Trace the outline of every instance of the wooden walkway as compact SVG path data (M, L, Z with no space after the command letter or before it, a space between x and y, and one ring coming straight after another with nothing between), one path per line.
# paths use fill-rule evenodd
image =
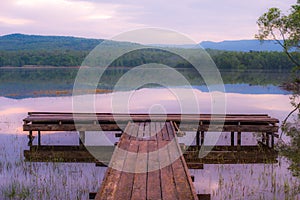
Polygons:
M23 131L29 131L29 145L31 145L33 140L32 133L34 131L38 131L38 142L40 142L41 131L79 131L83 136L85 131L123 131L129 121L138 122L157 122L172 121L176 127L180 127L180 131L187 131L196 132L196 145L201 146L203 143L206 132L231 132L231 146L241 146L241 132L259 132L263 134L262 141L266 146L274 147L274 137L278 137L278 126L279 120L271 117L265 114L229 114L225 115L219 114L169 114L165 115L155 114L151 115L145 114L123 114L101 113L66 113L44 112L29 112L27 117L24 120Z
M124 200L131 199L151 199L156 200L160 199L173 200L177 199L181 200L198 199L185 161L183 157L175 135L176 133L172 123L168 122L129 122L114 152L108 169L100 189L96 196L97 200L112 199L120 199Z

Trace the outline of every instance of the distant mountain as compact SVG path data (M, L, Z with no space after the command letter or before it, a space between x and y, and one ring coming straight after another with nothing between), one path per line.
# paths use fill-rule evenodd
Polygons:
M57 51L67 51L65 50L74 51L89 51L105 40L101 39L91 39L68 36L50 36L32 35L28 35L16 33L17 34L13 34L2 36L0 36L0 51L13 51L28 50L33 51L38 50ZM282 48L274 41L266 41L262 43L257 40L238 40L234 41L228 41L218 42L204 41L200 43L200 46L206 49L212 49L230 51L240 51L244 52L255 51L282 51ZM180 48L195 48L198 46L190 45L150 45L153 46L169 47ZM119 42L114 42L110 44L113 44L117 46L123 45L127 46L134 45L138 45L133 43Z
M80 50L87 51L91 50L101 42L104 40L100 39L90 39L73 37L65 36L46 36L34 35L14 34L9 34L11 35L0 36L0 50L8 51L31 50L46 50L50 51L55 50Z
M258 40L237 40L233 41L226 41L218 42L204 41L200 43L200 46L204 48L205 49L212 49L230 51L239 51L243 52L256 51L278 51L278 52L282 51L282 47L274 41L273 40L265 41L262 43Z

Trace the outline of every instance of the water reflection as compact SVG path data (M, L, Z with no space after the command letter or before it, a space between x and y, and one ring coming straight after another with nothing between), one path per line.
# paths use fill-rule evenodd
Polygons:
M71 95L75 79L79 68L66 67L24 68L8 68L0 67L0 96L5 96L18 99L25 98L49 96L66 96ZM235 70L220 70L227 92L250 94L252 93L259 94L286 94L286 91L281 90L278 85L290 79L291 72L289 71L276 70L272 71L266 70L243 70L239 71ZM113 89L119 79L132 68L121 67L119 68L109 68L106 70L99 83L98 88L101 89L109 90ZM195 74L195 69L185 68L176 68L176 70L188 80L190 84L203 91L208 90L204 82L197 72Z
M22 155L31 148L27 146L28 139L22 129L22 119L27 116L27 111L35 111L72 112L72 97L45 97L16 100L0 97L0 153L0 175L1 179L0 188L1 199L12 197L22 199L39 199L43 198L50 199L87 199L88 193L97 191L106 169L105 167L96 167L95 162L90 160L79 163L76 159L72 161L75 152L84 158L89 157L81 154L84 150L79 147L78 136L77 132L51 133L42 137L42 146L51 145L68 146L69 150L64 149L59 156L60 160L52 160L44 155L37 160ZM254 149L240 151L232 150L221 151L217 149L210 159L197 161L202 164L201 169L190 169L191 174L195 176L195 185L198 194L210 194L211 199L274 199L300 199L297 188L300 184L298 179L294 177L288 169L290 163L285 158L277 156L276 152L265 152L257 147L250 147ZM291 108L288 95L276 94L241 94L227 93L227 113L267 113L271 116L282 120ZM174 113L180 112L180 108L174 97L165 89L143 89L133 92L130 112L148 112L151 105L156 104L162 105L167 112ZM96 95L96 102L100 102L96 107L96 112L110 112L112 108L112 98L122 94L106 94ZM211 112L210 94L194 89L202 114ZM256 144L256 138L251 134L244 134L242 140L246 146L252 146ZM224 134L217 145L226 144L231 140ZM192 155L197 153L196 147L190 147L190 151L185 157L193 159ZM49 153L49 147L38 148L34 147L38 151ZM110 140L113 144L118 139L112 134ZM119 112L124 109L123 105L118 105ZM61 158L66 155L70 160ZM247 160L247 156L256 158ZM180 138L182 143L186 138ZM185 137L191 137L190 133ZM38 161L49 161L47 162L36 162ZM58 152L63 149L56 149ZM77 146L74 151L73 146ZM33 145L37 144L35 140ZM30 160L35 162L26 162Z

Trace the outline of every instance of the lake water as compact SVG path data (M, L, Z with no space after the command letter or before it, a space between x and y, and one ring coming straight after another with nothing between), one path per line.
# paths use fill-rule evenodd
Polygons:
M107 167L96 167L94 163L41 162L31 162L25 161L23 151L29 149L28 144L27 132L22 131L23 120L29 111L73 112L72 97L68 95L62 96L44 95L29 95L31 91L24 95L20 91L21 83L16 85L17 90L9 89L11 93L19 93L12 97L3 93L0 99L0 191L0 199L88 199L89 192L97 192L99 188ZM276 163L236 164L204 164L202 169L190 169L190 173L195 176L195 186L198 194L210 194L212 199L300 199L299 191L300 185L300 180L292 175L289 169L290 163L285 157L279 156ZM112 93L85 96L95 99L95 112L112 112L153 113L182 113L182 105L186 105L185 112L193 113L211 113L213 104L212 95L221 93L217 91L208 92L205 86L193 85L193 90L184 87L160 88L145 88L134 91L123 91ZM253 85L251 81L233 82L227 82L225 86L227 92L222 94L226 97L224 103L227 113L234 114L238 113L267 114L282 121L292 108L290 104L289 93L280 89L270 79L270 83ZM47 133L42 133L42 144L78 145L78 132L73 132ZM173 91L183 94L192 92L199 110L193 110L194 106L189 106L190 99L184 98L179 101ZM242 134L242 145L253 145L257 144L255 134ZM110 145L119 140L106 132L104 139L99 139L98 143ZM225 134L220 137L218 144L230 144L230 138ZM180 143L193 140L194 134L188 133L185 137L179 139ZM126 97L130 97L127 103L118 100ZM62 89L55 86L47 85L48 89ZM92 139L87 136L86 143L93 143ZM289 137L283 136L282 140L287 142ZM41 90L46 86L41 82ZM0 87L4 88L4 81Z

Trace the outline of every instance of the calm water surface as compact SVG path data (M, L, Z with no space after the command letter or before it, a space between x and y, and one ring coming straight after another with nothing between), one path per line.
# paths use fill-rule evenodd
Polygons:
M35 70L31 69L0 69L0 195L0 199L88 199L89 192L96 192L99 188L105 172L106 167L96 167L94 163L35 162L25 162L23 151L29 149L28 144L27 132L22 131L23 120L29 111L66 112L72 112L72 97L68 96L57 97L54 93L42 91L68 90L72 89L74 79L78 69ZM300 180L293 176L289 169L290 162L284 157L279 156L276 163L238 164L204 164L203 169L191 169L190 173L195 176L195 186L198 194L210 194L212 199L299 199ZM237 72L222 72L226 89L224 105L227 113L233 114L238 113L268 114L282 121L291 109L288 92L282 90L277 86L281 81L289 77L287 73ZM171 90L160 88L146 88L135 91L101 94L95 95L95 112L167 113L211 113L214 105L213 94L222 94L217 91L208 92L206 87L199 85L196 80L192 90L182 86L174 89L181 94L187 94L192 92L195 97L195 102L199 109L195 109L195 104L191 104L189 98L181 98L180 102ZM78 132L50 132L42 134L42 145L78 145ZM105 133L95 141L99 145L112 145L118 140L112 133ZM257 134L242 134L242 145L257 145ZM179 142L194 145L194 133L188 133L185 137L179 138ZM85 144L90 145L95 143L94 138L96 133L88 131ZM230 145L230 138L227 134L223 134L217 144L222 145ZM114 78L118 78L123 73L122 69L111 73ZM101 84L99 88L111 89L111 84ZM106 76L102 83L107 83L112 80L110 76ZM88 106L89 102L82 101L82 107ZM283 141L288 142L288 138L283 136ZM84 97L94 98L94 96L87 95ZM191 76L192 84L195 77Z
M72 111L72 97L47 97L15 99L0 97L0 147L1 151L0 164L0 199L88 199L88 192L96 192L99 188L106 169L105 167L96 167L94 163L33 162L24 162L23 150L30 149L27 145L27 133L22 131L22 119L26 117L28 111ZM278 157L278 162L274 164L204 164L203 169L191 169L190 173L195 176L195 186L198 194L211 194L211 199L300 199L299 193L299 179L292 176L288 168L289 163L285 157ZM96 112L110 112L112 109L117 112L127 111L134 112L160 112L177 113L181 111L180 104L169 89L156 89L152 88L128 92L120 92L112 94L96 94L95 106ZM226 93L226 113L265 113L282 120L291 109L288 94L252 94ZM65 133L49 133L42 138L42 144L78 145L78 136L76 132L67 132ZM211 93L203 92L198 89L192 89L202 113L211 113ZM256 145L256 139L253 134L244 134L242 140L244 145ZM106 134L107 138L97 142L109 145L114 143L117 139ZM131 97L128 106L113 100L130 95ZM230 144L230 140L224 133L219 140L217 144ZM187 134L187 137L179 138L180 142L190 141L194 134ZM188 99L184 99L181 103L188 104ZM185 93L186 88L176 88ZM89 138L87 132L87 143L92 142ZM289 140L284 136L282 140ZM193 107L186 110L192 111Z

